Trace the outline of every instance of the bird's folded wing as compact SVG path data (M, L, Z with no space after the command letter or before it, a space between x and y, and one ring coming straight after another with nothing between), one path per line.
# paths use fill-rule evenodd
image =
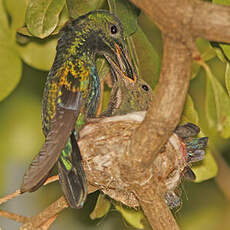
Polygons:
M64 90L62 94L61 103L57 104L56 111L54 117L51 122L50 130L46 138L45 142L40 151L38 155L36 155L24 176L22 185L20 189L21 193L29 191L31 192L39 188L43 183L52 169L54 165L57 161L60 155L62 150L65 146L70 135L75 126L81 105L81 92L76 92L74 93L70 91Z

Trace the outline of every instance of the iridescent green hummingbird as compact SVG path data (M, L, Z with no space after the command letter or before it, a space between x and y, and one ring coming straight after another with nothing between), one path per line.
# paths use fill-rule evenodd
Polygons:
M76 208L82 207L87 195L87 184L85 174L81 162L81 157L77 142L78 138L78 130L75 126L77 121L86 119L95 115L98 105L100 94L100 81L96 67L96 56L102 55L111 60L118 66L123 69L125 73L130 79L134 78L132 68L127 57L127 51L124 38L122 26L119 19L115 15L103 10L97 10L89 13L67 23L61 31L61 36L58 42L56 56L51 69L48 75L43 98L43 111L42 115L43 121L43 130L46 140L39 153L33 160L24 176L21 188L21 192L31 192L37 190L44 182L57 161L58 163L60 181L62 189L71 207Z

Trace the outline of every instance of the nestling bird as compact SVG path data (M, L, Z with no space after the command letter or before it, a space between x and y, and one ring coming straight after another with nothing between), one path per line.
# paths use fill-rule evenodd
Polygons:
M111 95L107 110L103 112L101 116L107 116L122 115L133 112L139 111L143 111L147 110L153 100L154 96L153 92L150 86L143 80L138 78L138 76L134 73L132 79L125 75L125 68L119 66L113 61L109 57L107 58L112 68L113 76L117 79L112 89ZM200 131L199 127L191 123L186 123L188 124L177 126L174 132L181 138L185 146L185 161L189 163L200 161L204 159L205 155L205 149L207 145L208 139L207 137L198 138L194 138ZM180 197L176 194L174 190L170 190L165 193L165 199L170 209L174 209L181 205ZM195 180L196 177L189 165L184 168L179 179L184 178L191 180Z
M62 30L60 39L58 40L56 57L47 78L43 98L43 110L42 114L43 122L43 132L46 138L44 144L39 153L33 160L24 176L21 188L21 192L31 192L37 190L44 182L57 161L58 161L59 173L60 181L62 189L71 207L76 208L82 207L87 195L87 184L84 170L81 163L81 157L77 142L78 138L78 129L75 128L77 121L86 119L94 116L97 109L100 95L100 81L96 67L96 61L97 55L102 55L111 60L118 66L123 69L125 73L130 79L134 78L132 68L126 55L128 55L125 43L122 26L119 19L108 11L98 10L89 13L67 23Z

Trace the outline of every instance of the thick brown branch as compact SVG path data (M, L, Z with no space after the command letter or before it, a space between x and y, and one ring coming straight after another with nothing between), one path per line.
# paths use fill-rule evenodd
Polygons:
M180 118L182 112L189 83L189 76L191 63L192 59L188 50L184 45L177 41L173 41L168 37L164 36L164 46L163 65L160 80L157 89L154 101L147 114L142 124L133 135L130 146L130 151L128 155L126 155L126 164L131 167L123 167L129 171L130 180L140 178L140 174L136 172L131 173L131 168L140 169L140 173L152 164L153 161L157 154L168 139L179 122Z
M164 199L164 194L161 189L155 187L154 191L151 187L146 186L148 187L142 187L141 190L137 190L140 192L136 192L137 197L140 197L140 204L145 214L145 215L148 219L149 223L151 223L152 229L163 230L167 229L174 230L179 230L179 228L168 207ZM143 191L149 191L144 193Z
M163 33L165 33L173 39L177 39L184 43L190 49L193 54L193 58L199 55L193 42L197 37L201 37L205 38L209 40L230 43L230 7L228 6L219 5L202 1L192 0L166 0L162 1L154 0L129 0L132 2L146 13L159 27Z
M205 38L209 40L223 42L230 43L230 7L226 6L208 3L207 2L193 1L196 3L196 7L194 12L193 13L193 19L191 23L191 29L193 36Z

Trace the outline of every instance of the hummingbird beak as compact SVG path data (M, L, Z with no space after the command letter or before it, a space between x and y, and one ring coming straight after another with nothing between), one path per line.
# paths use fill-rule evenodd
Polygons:
M115 44L116 57L117 61L117 62L113 60L110 56L106 55L105 56L112 68L112 73L117 80L122 77L132 82L135 82L137 78L137 77L133 69L131 63L130 65L131 61L128 51L126 49L123 51L118 44Z

